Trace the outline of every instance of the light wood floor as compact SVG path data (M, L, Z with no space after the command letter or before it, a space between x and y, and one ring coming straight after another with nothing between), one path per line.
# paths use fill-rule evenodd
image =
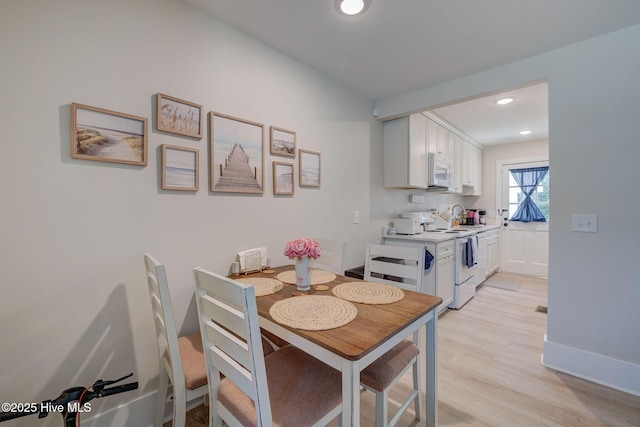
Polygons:
M640 426L640 398L548 369L540 364L547 319L546 314L535 311L537 306L547 306L547 281L519 276L522 284L517 292L480 286L475 297L460 310L448 310L439 319L439 332L438 425L443 426L559 426L565 427L602 426ZM375 409L373 393L363 392L361 402L362 417L360 422L363 427L375 426ZM411 408L400 421L400 426L425 426L425 421L414 420ZM408 373L395 388L391 397L408 389L410 378ZM338 425L337 421L330 426Z

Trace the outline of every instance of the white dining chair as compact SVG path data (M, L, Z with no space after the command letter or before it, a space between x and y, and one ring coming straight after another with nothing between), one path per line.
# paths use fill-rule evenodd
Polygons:
M173 400L173 413L172 418L174 427L184 427L187 410L205 402L205 396L208 392L206 365L199 332L184 336L178 337L174 319L165 266L157 261L151 254L145 254L144 258L150 297L157 337L160 369L158 379L158 388L154 421L154 427L161 427L165 421L164 416L167 399ZM172 395L169 395L169 386L172 390Z
M210 393L209 426L221 426L223 421L229 426L316 426L325 425L342 413L341 382L342 378L339 372L290 344L285 346L264 357L255 357L262 354L256 297L254 287L199 268L194 268L196 302L207 366Z
M374 392L376 396L376 426L394 426L413 401L415 405L415 418L420 421L422 414L422 401L421 397L419 352L420 344L419 332L415 332L412 337L401 342L364 369L361 373L361 385L367 390ZM417 292L423 292L424 284L424 272L425 252L424 248L415 248L369 244L366 253L364 280L388 284L401 288ZM390 390L405 373L412 366L413 388L389 421L389 406L388 402Z
M313 268L325 270L341 275L344 274L345 268L346 242L332 240L313 238L320 246L322 250L322 253L320 257L314 260L313 264Z

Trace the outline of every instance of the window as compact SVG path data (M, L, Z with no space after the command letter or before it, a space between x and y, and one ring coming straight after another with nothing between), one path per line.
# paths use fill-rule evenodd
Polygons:
M518 169L513 169L509 171L509 220L527 222L538 221L542 222L549 221L549 169L546 165L545 167Z

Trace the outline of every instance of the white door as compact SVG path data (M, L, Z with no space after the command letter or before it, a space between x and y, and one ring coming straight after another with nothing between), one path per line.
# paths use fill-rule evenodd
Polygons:
M517 208L521 193L509 170L531 167L548 166L548 161L531 162L511 163L503 162L500 172L501 178L501 198L498 202L498 213L501 219L501 238L502 242L501 265L502 271L507 272L533 276L548 277L548 256L549 222L532 222L526 223L518 221L508 221ZM539 186L538 195L545 195L546 206L538 205L548 218L548 177L543 186Z

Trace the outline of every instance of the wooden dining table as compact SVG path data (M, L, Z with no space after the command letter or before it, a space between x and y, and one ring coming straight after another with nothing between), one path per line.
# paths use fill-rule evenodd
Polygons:
M399 301L387 304L370 304L354 303L357 309L357 316L346 325L331 329L315 331L297 329L277 323L270 314L270 309L274 303L300 294L294 285L288 284L280 291L273 294L257 297L257 304L261 327L285 341L299 348L334 368L342 372L342 426L360 426L360 371L400 342L422 327L426 325L426 338L420 351L424 354L426 380L424 390L426 398L426 425L431 427L437 425L437 314L436 307L442 303L441 297L404 290L405 297ZM358 281L357 278L336 275L336 279L319 287L324 290L311 289L306 295L332 295L331 288L342 283ZM274 278L281 272L294 269L294 265L272 268L267 272L253 273L247 277L263 277Z

